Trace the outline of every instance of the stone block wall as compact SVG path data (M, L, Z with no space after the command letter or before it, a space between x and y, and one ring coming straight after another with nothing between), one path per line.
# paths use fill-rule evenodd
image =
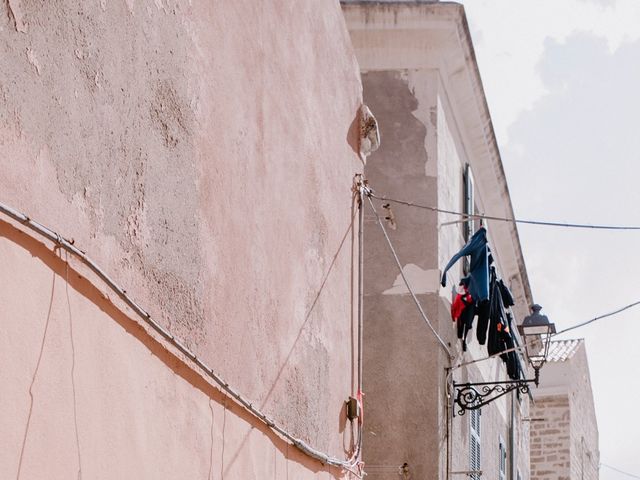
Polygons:
M531 410L531 428L530 433L531 457L531 480L568 480L570 476L571 457L570 452L570 420L569 399L565 394L537 399Z
M598 430L592 393L586 351L583 343L571 360L572 381L571 391L569 395L569 400L571 407L571 478L583 480L597 480L599 476L599 463Z

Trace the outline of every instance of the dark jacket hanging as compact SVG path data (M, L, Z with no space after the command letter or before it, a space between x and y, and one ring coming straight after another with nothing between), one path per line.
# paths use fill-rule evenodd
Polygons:
M464 256L471 256L469 273L470 279L469 290L475 302L479 302L489 298L489 273L488 250L486 234L486 229L482 226L471 238L467 244L457 253L450 260L443 271L441 283L444 288L447 281L446 276L447 272L458 260Z
M509 306L513 305L513 299L511 294L508 289L501 280L497 280L497 276L494 268L491 268L489 320L487 350L490 355L494 355L511 349L515 347L515 343L512 337L510 325L511 321L510 316L505 308L505 299ZM520 374L516 351L509 351L500 355L501 358L506 365L508 376L512 379L518 379Z

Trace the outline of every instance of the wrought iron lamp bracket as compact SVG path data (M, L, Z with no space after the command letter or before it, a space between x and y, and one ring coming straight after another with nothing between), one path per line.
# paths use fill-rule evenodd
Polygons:
M458 407L457 411L458 415L464 415L466 410L476 410L490 403L514 390L518 390L523 394L528 394L530 390L529 384L534 382L537 386L538 380L538 373L536 370L536 378L532 379L523 379L515 381L482 382L474 383L453 383L456 395L454 400ZM454 405L454 417L456 413L456 408Z

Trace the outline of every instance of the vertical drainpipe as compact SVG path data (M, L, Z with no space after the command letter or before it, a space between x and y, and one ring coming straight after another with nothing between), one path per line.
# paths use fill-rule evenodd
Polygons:
M452 416L451 393L450 377L451 371L450 369L445 369L446 375L445 382L446 380L445 393L445 406L446 434L446 455L445 480L451 480L451 462L452 450L451 441L453 424L452 426Z
M360 413L362 416L363 406L363 332L364 310L364 210L365 192L362 184L361 186L359 196L358 229L358 329L357 333L358 351L357 380L358 384L357 389L357 399L359 403ZM362 458L364 435L359 430L359 446L361 458ZM360 175L360 182L364 181L364 165L363 167L363 174ZM362 429L363 424L361 422L358 429Z
M515 400L516 390L511 392L510 433L510 448L511 480L517 480L516 477L517 460L515 444L515 412L516 404Z

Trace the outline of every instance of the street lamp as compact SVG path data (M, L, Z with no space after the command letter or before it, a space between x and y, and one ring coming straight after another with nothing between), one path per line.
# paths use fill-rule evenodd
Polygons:
M551 336L556 333L555 325L549 322L548 316L540 314L541 306L535 303L532 307L533 313L525 318L522 323L518 328L521 335L524 340L526 356L534 370L534 382L537 388L539 382L539 370L547 360ZM531 343L527 342L531 338Z
M540 314L541 306L536 304L532 308L532 314L526 317L518 328L524 342L524 346L527 358L534 371L534 379L525 378L516 380L489 382L465 383L459 384L454 381L453 385L456 390L455 403L459 406L458 414L463 415L466 410L476 410L514 390L518 390L523 394L528 394L530 390L529 384L534 383L537 387L539 383L539 371L546 361L548 356L551 336L556 333L555 325L549 322L548 316Z

